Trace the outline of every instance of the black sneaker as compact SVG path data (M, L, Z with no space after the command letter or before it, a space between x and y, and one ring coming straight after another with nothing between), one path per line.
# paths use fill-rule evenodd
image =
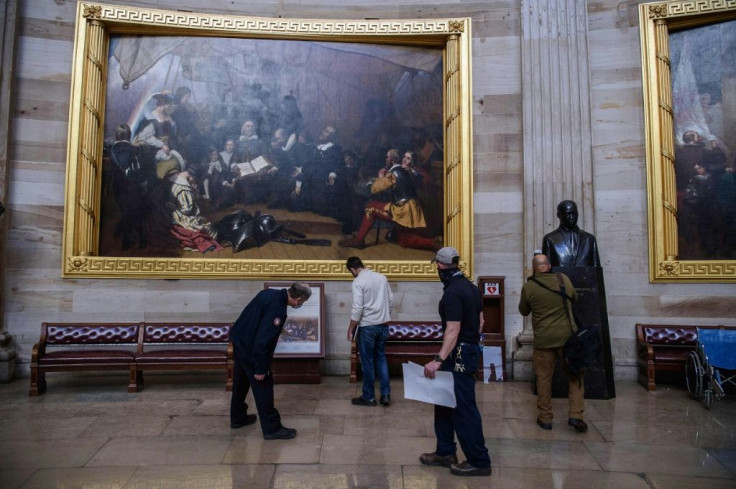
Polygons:
M257 416L254 414L249 414L251 415L246 415L246 417L244 421L237 423L235 423L231 422L231 428L234 429L238 429L243 427L246 426L254 424L257 420Z
M539 418L538 417L536 422L539 427L544 430L551 430L552 428L552 423L548 423L544 422Z
M588 427L587 425L583 420L574 418L569 418L568 423L568 425L574 428L576 432L581 432L583 433L588 431Z
M425 465L432 466L437 466L450 467L458 462L456 454L454 454L443 456L437 455L436 451L429 453L423 453L420 457L420 462Z
M460 476L490 476L492 471L492 467L483 467L485 468L476 467L472 465L466 461L458 464L456 463L451 465L450 471L453 475Z
M380 404L385 406L389 406L391 402L390 395L383 395L381 396L380 397Z
M265 440L290 439L294 438L297 432L296 429L282 427L281 429L275 432L263 435Z
M374 399L370 400L366 400L364 397L360 396L360 397L353 398L351 402L352 402L353 405L366 406L376 406L377 404L376 400Z

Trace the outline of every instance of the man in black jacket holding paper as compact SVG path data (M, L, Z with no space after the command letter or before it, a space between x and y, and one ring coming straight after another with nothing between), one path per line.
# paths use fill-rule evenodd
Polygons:
M281 439L290 439L296 437L296 430L284 427L281 423L280 415L274 406L273 379L270 369L270 365L278 339L287 317L287 306L298 309L311 295L311 288L303 282L294 282L289 289L269 289L261 291L246 307L233 325L230 336L234 349L233 385L230 414L231 428L236 429L256 422L256 415L247 415L248 405L244 402L248 391L252 388L257 410L260 417L263 435L266 440Z
M439 277L445 287L439 307L443 330L443 343L436 357L424 366L424 377L433 378L438 370L452 372L454 391L457 403L455 408L438 405L434 406L434 427L437 440L436 451L420 455L420 462L425 465L449 467L452 474L459 476L491 476L491 458L485 445L481 415L476 403L475 388L475 374L479 364L481 352L479 343L482 326L482 297L479 289L465 277L459 266L460 257L458 251L450 246L439 250L432 261L436 263ZM456 452L455 436L468 460L458 463Z

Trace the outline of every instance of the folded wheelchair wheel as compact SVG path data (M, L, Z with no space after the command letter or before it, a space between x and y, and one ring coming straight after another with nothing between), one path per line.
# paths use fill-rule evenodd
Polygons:
M696 399L700 399L703 392L703 379L705 372L702 366L699 355L697 351L691 351L688 356L685 366L685 378L688 391L691 398Z

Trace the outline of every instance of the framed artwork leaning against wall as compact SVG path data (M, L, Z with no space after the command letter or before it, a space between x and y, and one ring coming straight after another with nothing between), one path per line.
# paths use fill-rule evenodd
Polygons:
M472 276L473 190L470 82L470 19L358 21L274 19L177 12L81 2L78 6L69 128L62 275L71 278L220 278L348 280L343 260L357 254L373 268L395 280L434 280L437 274L430 262L435 248L447 244L460 250L466 273ZM411 218L403 218L403 209L411 200Z

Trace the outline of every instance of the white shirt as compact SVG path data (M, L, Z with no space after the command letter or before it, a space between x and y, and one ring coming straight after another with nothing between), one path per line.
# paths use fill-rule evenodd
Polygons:
M352 283L353 301L351 312L351 320L357 321L359 326L377 325L386 323L391 320L390 313L390 308L393 304L394 299L386 277L369 269L362 269Z

